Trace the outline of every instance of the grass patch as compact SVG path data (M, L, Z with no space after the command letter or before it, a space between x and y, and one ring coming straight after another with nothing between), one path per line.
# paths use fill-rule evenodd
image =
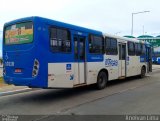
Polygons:
M0 77L0 88L6 86L6 84L4 82L3 77Z
M5 84L3 78L4 77L0 77L0 85L1 85Z
M7 85L3 79L3 77L0 77L0 88L7 86L8 86L8 83Z
M3 77L0 77L0 83L4 83Z

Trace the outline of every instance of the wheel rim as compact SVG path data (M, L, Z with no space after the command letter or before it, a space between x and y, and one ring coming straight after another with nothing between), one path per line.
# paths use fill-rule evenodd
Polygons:
M142 69L142 76L145 76L145 69Z
M103 84L104 83L104 79L102 75L99 79L99 84Z

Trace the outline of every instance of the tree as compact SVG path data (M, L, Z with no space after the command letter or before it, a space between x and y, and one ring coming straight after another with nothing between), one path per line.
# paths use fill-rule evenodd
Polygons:
M0 59L0 65L4 64L3 63L3 61L1 57Z

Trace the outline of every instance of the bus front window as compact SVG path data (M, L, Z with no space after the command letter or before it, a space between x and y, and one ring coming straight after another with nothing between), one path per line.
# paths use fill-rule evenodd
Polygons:
M19 23L9 26L8 25L5 29L5 34L4 41L6 45L11 45L20 44L24 44L31 43L33 40L33 22L22 22L24 23Z

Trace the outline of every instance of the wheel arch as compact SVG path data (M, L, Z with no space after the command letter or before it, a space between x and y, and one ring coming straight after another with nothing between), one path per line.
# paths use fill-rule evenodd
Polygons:
M145 66L144 64L141 68L141 69L144 68L146 72L147 70L146 64Z
M98 75L102 72L105 72L107 76L107 81L109 78L109 74L107 69L104 68L100 70L98 74ZM97 76L97 77L98 77L99 76Z

